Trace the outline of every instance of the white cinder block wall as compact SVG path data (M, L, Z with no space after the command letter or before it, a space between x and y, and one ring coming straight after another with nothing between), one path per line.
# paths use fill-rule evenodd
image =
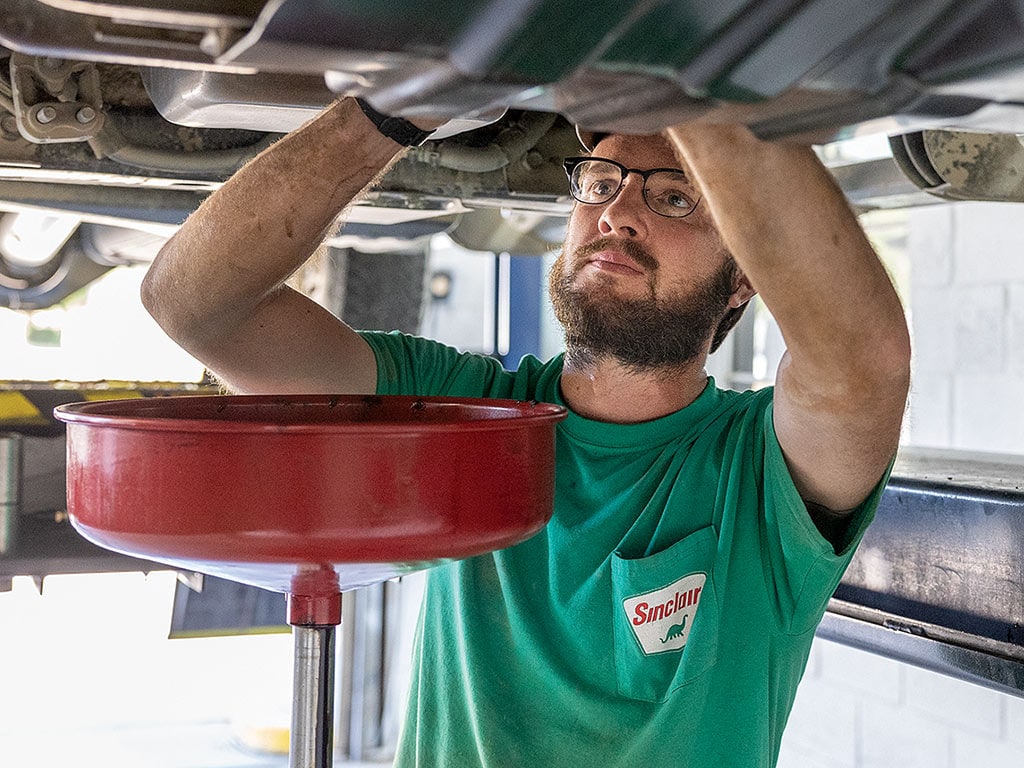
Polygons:
M1024 386L1024 208L1017 204L967 203L913 210L909 215L907 244L910 260L910 308L914 339L914 380L907 439L911 444L1024 454L1024 407L1020 404Z
M915 352L911 403L903 439L906 444L1024 454L1024 205L966 203L934 206L907 211L906 254L909 259L910 286L904 286L911 321ZM783 742L779 768L1017 768L1024 765L1024 700L830 642L817 640Z

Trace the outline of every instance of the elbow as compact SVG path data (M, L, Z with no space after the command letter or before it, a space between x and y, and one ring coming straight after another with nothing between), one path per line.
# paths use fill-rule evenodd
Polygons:
M852 389L861 391L869 398L880 393L893 395L897 399L905 400L910 386L912 349L910 333L905 312L893 293L893 300L887 305L879 305L869 320L862 319L860 329L851 328L847 330L841 366L842 377Z
M808 403L819 409L854 412L866 408L905 409L911 381L911 342L906 323L902 320L883 329L876 327L873 332L852 333L841 339L833 338L819 356L802 354L792 349L788 350L779 368L779 376L785 378L789 387Z
M152 317L159 323L160 303L160 291L157 285L158 282L155 276L155 262L147 272L142 281L140 289L140 299L143 306Z
M858 339L853 353L849 355L844 377L844 394L851 403L874 406L888 403L902 410L906 404L911 382L911 342L906 323L902 318L884 330L880 329L875 333L866 333Z
M187 330L195 325L187 315L188 310L184 300L184 292L179 285L180 279L174 275L171 266L173 265L174 239L172 238L161 249L143 279L140 289L140 298L142 305L169 337L180 344L186 341Z
M875 340L871 352L872 368L876 371L879 378L878 384L889 390L902 401L905 402L910 389L911 375L912 347L908 326L902 313L898 322L894 322L892 327L884 336Z
M911 385L911 344L906 325L902 323L902 327L885 336L872 338L864 356L860 357L857 371L849 371L844 395L854 407L902 414L905 410Z
M162 263L171 241L163 245L154 261L143 278L140 289L140 297L142 305L157 322L163 327L165 323L165 318L167 311L166 292L164 288L165 279L162 274Z

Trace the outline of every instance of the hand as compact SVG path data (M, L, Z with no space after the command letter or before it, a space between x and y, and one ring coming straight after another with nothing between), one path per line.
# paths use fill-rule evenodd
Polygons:
M507 110L503 107L495 110L446 120L419 115L408 117L396 117L379 111L367 100L361 97L355 97L356 102L367 116L381 129L381 124L395 123L408 125L430 134L424 138L421 134L421 140L439 141L458 134L476 129L495 122L503 116ZM395 138L390 132L381 130L388 136ZM398 143L403 143L403 138L397 137Z
M807 128L794 132L787 117L787 113L805 111L809 103L807 93L784 93L766 102L721 104L713 107L690 122L709 125L741 124L748 127L760 139L784 144L805 146L825 144L836 139L836 127L827 125ZM820 106L825 107L829 102L823 100Z

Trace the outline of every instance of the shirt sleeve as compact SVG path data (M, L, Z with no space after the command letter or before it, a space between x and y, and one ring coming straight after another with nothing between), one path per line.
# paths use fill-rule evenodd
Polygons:
M850 515L837 541L830 541L822 535L812 520L794 484L774 429L772 404L763 411L763 475L764 494L763 501L765 541L784 631L797 635L815 628L824 612L830 599L874 516L892 468L892 461L869 495Z

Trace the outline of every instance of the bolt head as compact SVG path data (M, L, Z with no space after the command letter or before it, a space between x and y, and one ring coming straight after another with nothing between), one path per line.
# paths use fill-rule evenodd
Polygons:
M205 32L200 41L199 46L200 50L209 57L214 58L222 54L225 49L225 39L222 33L214 29L210 29Z
M47 124L53 121L57 116L57 112L55 108L51 106L43 106L36 112L36 118L39 123Z
M528 170L535 170L545 164L545 156L536 150L531 150L523 156L523 163Z
M96 117L96 110L91 107L87 106L80 108L76 114L76 118L79 123L86 124L93 121Z

